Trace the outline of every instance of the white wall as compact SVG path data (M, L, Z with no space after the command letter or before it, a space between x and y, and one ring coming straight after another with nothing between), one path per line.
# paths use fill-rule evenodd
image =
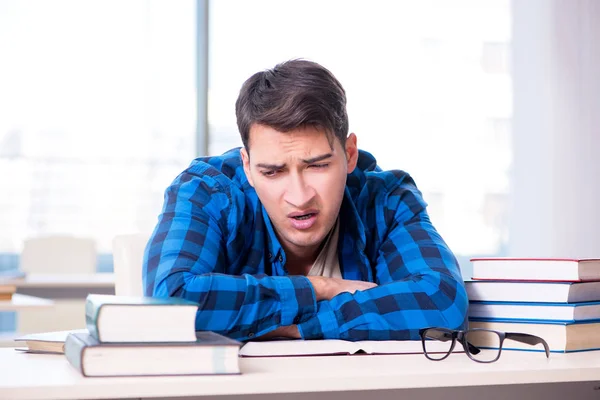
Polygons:
M513 256L600 257L600 156L600 49L600 2L595 0L514 0L513 5L513 72L514 98L513 123L514 151L511 224L509 246L509 254Z

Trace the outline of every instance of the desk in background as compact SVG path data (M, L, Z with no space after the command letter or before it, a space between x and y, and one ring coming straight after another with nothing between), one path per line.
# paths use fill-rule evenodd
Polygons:
M44 274L37 273L27 275L26 277L15 281L18 293L39 297L54 299L85 299L88 293L107 294L114 294L115 279L113 273L77 274Z
M13 337L28 333L76 329L85 327L85 299L88 293L107 294L114 294L114 274L110 273L80 274L52 274L30 273L26 277L13 280L17 287L16 299L22 299L16 304L0 302L0 311L14 311L18 312L16 331L12 333L4 333L0 335L0 346L14 346ZM23 307L23 299L29 300L29 307Z
M511 398L511 400L542 398L546 400L570 398L580 400L600 398L600 351L568 354L552 354L548 361L542 353L504 351L499 361L491 364L475 363L462 353L452 354L448 359L438 362L428 360L421 354L410 355L253 358L240 358L242 375L169 377L84 378L60 355L43 355L19 353L13 349L0 349L0 365L11 366L0 374L0 398L23 399L49 399L168 398L172 397L203 398L218 396L220 400L236 399L253 400L283 397L290 399L329 399L338 400L365 399L400 399L404 398L458 400L477 398L491 400Z
M48 308L54 306L54 301L48 299L15 293L10 300L0 300L0 311L18 311L27 309L38 308Z
M0 312L11 311L20 312L24 310L38 309L51 310L54 305L54 301L48 299L40 298L16 293L14 293L11 300L4 300L0 301ZM17 336L15 332L0 332L0 347L8 346L10 347L16 345L13 339Z
M114 275L110 273L80 274L51 274L31 273L16 283L17 293L42 298L51 299L54 303L53 309L47 310L43 309L31 310L25 310L17 316L17 329L18 334L38 332L85 328L85 298L89 293L106 294L114 294Z

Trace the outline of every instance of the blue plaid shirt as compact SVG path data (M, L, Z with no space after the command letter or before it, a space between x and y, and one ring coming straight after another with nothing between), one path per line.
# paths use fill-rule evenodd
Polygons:
M146 249L143 272L143 284L147 296L184 298L199 303L196 325L197 330L211 330L239 340L246 340L263 335L279 327L296 324L302 337L308 339L385 340L418 340L418 329L431 326L457 328L464 326L468 302L457 260L431 223L420 192L409 175L401 171L381 171L371 154L360 150L357 168L348 177L339 217L340 227L338 254L343 279L377 282L378 286L369 290L340 294L329 300L317 301L311 284L305 276L289 276L286 267L286 255L274 232L270 219L244 174L239 149L234 149L220 156L195 159L166 190L164 207Z

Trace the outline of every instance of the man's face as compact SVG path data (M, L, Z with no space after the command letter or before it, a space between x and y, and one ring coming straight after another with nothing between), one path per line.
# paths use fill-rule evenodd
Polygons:
M255 124L250 129L248 154L245 149L241 150L246 175L250 183L255 189L273 224L283 247L297 254L314 251L321 243L330 231L338 216L345 188L347 174L352 172L356 165L358 153L356 143L356 136L352 133L348 138L344 149L336 137L330 146L326 132L316 127L306 127L283 133L267 126Z

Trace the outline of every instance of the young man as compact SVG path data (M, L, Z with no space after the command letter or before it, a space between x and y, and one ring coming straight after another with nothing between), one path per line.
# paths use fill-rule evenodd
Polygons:
M236 103L237 122L244 148L232 150L220 156L197 159L177 177L166 191L164 208L146 249L143 277L146 296L179 297L199 303L196 329L215 331L240 340L278 336L309 339L390 340L418 339L418 329L426 327L460 328L465 322L467 299L457 260L429 220L424 201L410 176L402 171L381 171L372 155L357 149L357 136L348 132L345 90L329 71L316 63L300 60L292 60L255 74L244 83Z

